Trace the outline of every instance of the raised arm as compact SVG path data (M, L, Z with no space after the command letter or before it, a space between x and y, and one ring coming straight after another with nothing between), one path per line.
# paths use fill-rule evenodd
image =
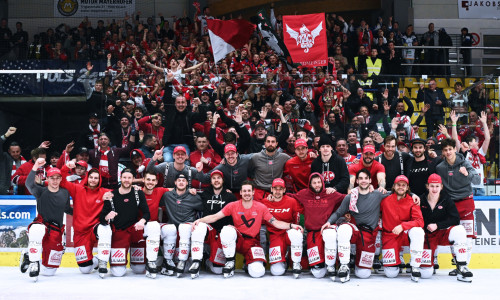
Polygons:
M485 111L481 111L481 115L480 120L482 124L484 135L484 140L481 148L484 154L485 156L487 152L489 147L490 140L491 138L489 129L487 123L487 116Z

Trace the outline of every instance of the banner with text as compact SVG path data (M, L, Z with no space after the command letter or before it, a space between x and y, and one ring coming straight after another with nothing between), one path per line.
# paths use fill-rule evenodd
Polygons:
M114 17L121 18L125 16L125 14L131 15L135 10L135 0L54 0L54 17L76 17L80 18L85 17L103 17L101 18Z
M459 18L485 19L496 19L500 18L500 1L496 0L488 1L472 1L458 0L458 6Z

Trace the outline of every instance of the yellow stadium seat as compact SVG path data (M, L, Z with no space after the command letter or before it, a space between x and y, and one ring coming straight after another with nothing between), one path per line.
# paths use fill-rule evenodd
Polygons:
M447 78L435 78L436 82L436 86L439 88L444 89L444 88L448 88L448 83L446 79Z
M445 95L448 100L455 91L453 88L445 88L444 87L443 92Z
M412 99L410 100L414 107L414 111L421 111L421 106L424 106L420 103L417 103L416 100Z
M399 81L399 87L403 87L403 83L404 83L402 78L400 78Z
M492 99L499 100L499 89L493 89L493 88L489 90L489 99L494 100Z
M405 88L400 87L399 89L398 87L398 97L402 96L400 95L408 97L409 96L408 94L408 90L409 89Z
M494 109L494 112L497 113L499 112L499 106L500 108L499 101L500 100L492 100L492 105Z
M414 83L418 81L415 78L411 77L406 77L404 80L404 87L407 88L413 88L417 86L417 85Z
M426 138L427 136L427 128L421 124L421 126L419 128L419 137L422 138Z
M474 84L474 83L476 80L476 78L465 78L464 85L465 83L465 87L469 87L470 85Z
M419 88L417 87L413 88L411 88L411 93L410 97L411 96L410 98L412 99L416 99L418 94Z
M418 118L418 117L420 114L416 112L415 111L411 117L411 123L414 124L415 124L415 123ZM420 126L422 124L421 122Z
M449 107L445 107L444 110L446 114L450 114L449 113L451 109Z
M455 83L458 82L462 83L462 79L460 78L450 78L449 85L450 87L454 87Z

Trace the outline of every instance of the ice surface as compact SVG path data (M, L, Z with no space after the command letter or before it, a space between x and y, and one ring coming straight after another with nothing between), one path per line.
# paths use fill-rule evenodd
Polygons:
M16 267L0 267L1 299L149 299L146 297L162 297L156 299L230 299L235 300L248 299L361 299L467 299L472 296L476 299L498 299L498 284L500 276L500 270L494 269L473 270L474 276L472 283L458 282L456 278L448 276L448 270L439 270L432 279L421 279L419 283L412 282L408 275L403 274L393 280L378 274L374 275L369 279L361 280L352 275L350 281L343 284L337 280L333 282L328 278L316 279L309 273L305 273L296 281L289 272L284 276L276 277L267 272L263 278L253 279L238 270L233 278L225 279L220 275L209 274L202 271L199 278L193 280L188 273L179 278L160 275L155 279L146 278L145 275L137 275L128 270L124 278L115 278L108 275L104 279L100 279L97 273L81 274L76 268L60 268L54 277L40 276L38 282L32 282L27 273L23 274Z

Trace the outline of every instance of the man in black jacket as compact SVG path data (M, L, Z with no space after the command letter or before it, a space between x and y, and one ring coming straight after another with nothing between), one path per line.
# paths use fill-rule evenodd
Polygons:
M421 84L417 96L417 103L421 103L424 102L424 105L429 105L429 110L425 113L427 128L427 138L432 137L434 128L438 126L438 124L443 124L444 120L445 113L443 108L448 106L448 101L442 90L437 87L437 82L433 79L429 81L429 88L424 89L424 84Z

